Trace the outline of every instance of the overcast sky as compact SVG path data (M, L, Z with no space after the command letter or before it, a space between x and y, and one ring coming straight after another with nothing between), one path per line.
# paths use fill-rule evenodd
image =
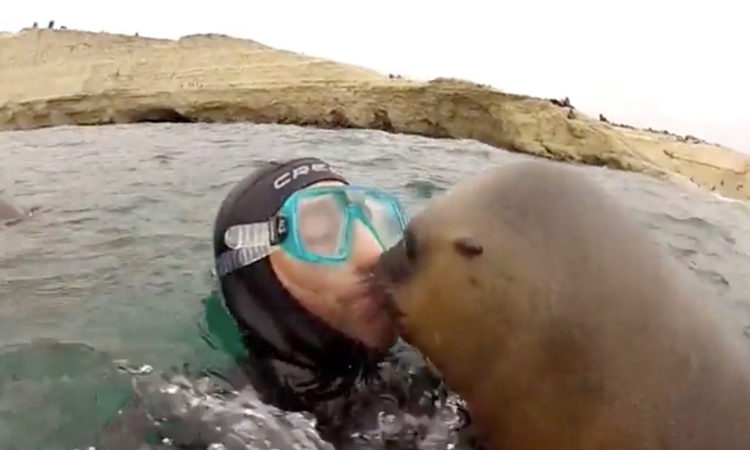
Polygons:
M187 34L213 32L253 39L265 44L420 79L449 75L489 84L509 92L557 98L568 96L576 107L595 116L601 111L611 120L693 134L750 153L750 4L739 0L692 1L688 0L633 0L616 2L608 0L468 0L456 1L390 0L368 1L344 0L192 1L136 0L118 1L17 1L3 0L0 7L0 31L17 31L37 21L44 27L50 19L69 28L174 38Z

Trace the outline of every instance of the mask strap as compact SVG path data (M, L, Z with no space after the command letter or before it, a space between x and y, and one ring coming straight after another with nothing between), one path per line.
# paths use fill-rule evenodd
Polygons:
M269 255L286 234L286 222L282 217L276 216L268 221L248 224L240 224L229 227L224 234L225 245L231 249L218 256L215 263L217 274L220 277L258 261Z
M224 242L226 246L232 249L237 249L245 247L250 247L267 246L272 245L272 236L275 234L274 229L275 220L268 220L270 221L256 223L235 225L228 228L224 234Z
M254 247L244 247L237 249L224 252L216 259L216 272L219 277L224 276L238 269L249 265L262 259L270 254L273 250L271 246L258 246Z

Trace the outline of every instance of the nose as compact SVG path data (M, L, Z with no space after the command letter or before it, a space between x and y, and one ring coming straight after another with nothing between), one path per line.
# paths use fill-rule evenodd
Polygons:
M382 250L377 240L366 226L358 222L355 225L352 237L351 262L357 271L368 270L373 266L382 252Z

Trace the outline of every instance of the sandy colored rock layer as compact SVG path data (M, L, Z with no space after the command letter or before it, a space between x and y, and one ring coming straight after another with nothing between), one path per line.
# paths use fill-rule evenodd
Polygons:
M498 147L564 161L579 162L641 172L665 178L692 180L695 184L728 197L750 199L750 156L695 139L619 126L585 116L564 102L506 93L464 81L440 79L425 83L390 77L367 69L276 49L251 41L216 35L198 35L169 40L67 30L27 29L19 33L0 36L0 130L28 129L67 124L101 124L146 121L243 121L337 127L369 128L434 137L474 139Z

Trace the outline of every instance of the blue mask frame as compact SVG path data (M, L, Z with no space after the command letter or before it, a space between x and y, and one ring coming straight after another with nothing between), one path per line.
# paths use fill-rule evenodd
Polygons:
M218 257L216 263L218 276L222 276L264 258L280 248L293 257L306 262L333 265L345 262L350 256L354 225L358 220L370 231L384 250L397 242L385 242L380 230L376 229L363 210L361 202L356 200L363 198L373 199L385 207L397 222L401 233L406 228L407 218L399 200L395 196L376 188L346 185L336 186L316 186L297 191L287 198L277 213L267 221L255 223L235 225L227 229L224 235L225 244L231 249ZM342 235L338 238L339 245L332 255L324 255L310 251L304 246L298 231L299 218L297 213L299 201L324 195L333 195L339 203L343 213Z

